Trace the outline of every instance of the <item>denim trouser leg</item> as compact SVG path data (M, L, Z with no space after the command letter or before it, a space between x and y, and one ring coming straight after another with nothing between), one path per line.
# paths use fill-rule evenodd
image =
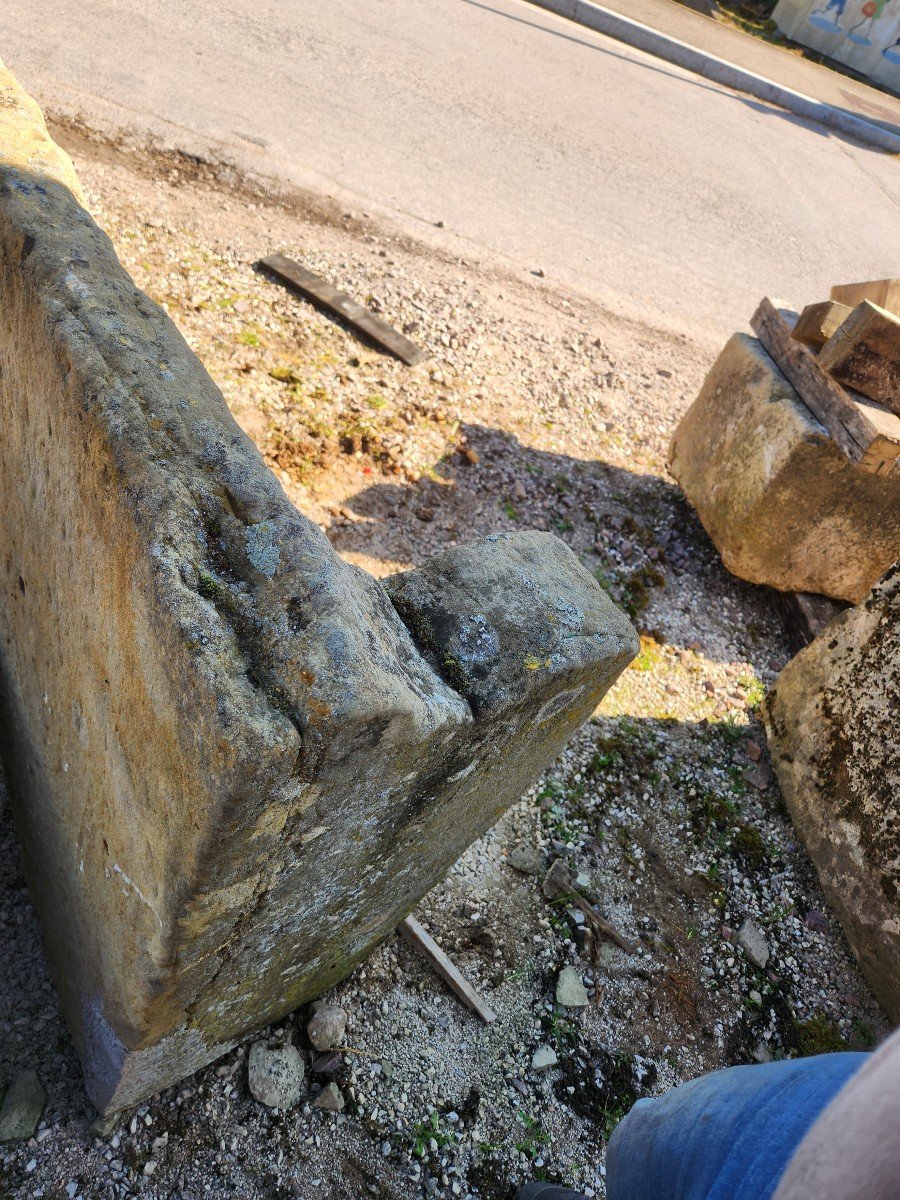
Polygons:
M867 1054L849 1052L722 1069L684 1084L657 1098L639 1100L614 1131L607 1153L607 1200L769 1200L797 1146L822 1110L865 1061Z

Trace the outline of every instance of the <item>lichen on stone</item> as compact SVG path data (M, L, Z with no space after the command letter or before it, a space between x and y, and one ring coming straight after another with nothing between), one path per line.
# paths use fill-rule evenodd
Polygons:
M247 527L246 540L248 558L253 567L268 578L274 577L279 565L280 553L277 541L277 531L271 522L262 522Z

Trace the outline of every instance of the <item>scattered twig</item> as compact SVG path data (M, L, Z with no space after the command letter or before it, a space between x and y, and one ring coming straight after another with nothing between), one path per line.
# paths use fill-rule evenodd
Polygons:
M636 948L575 889L571 876L563 860L558 857L551 866L542 884L544 895L551 900L565 900L575 904L590 922L594 929L612 941L627 953L632 955L636 953Z

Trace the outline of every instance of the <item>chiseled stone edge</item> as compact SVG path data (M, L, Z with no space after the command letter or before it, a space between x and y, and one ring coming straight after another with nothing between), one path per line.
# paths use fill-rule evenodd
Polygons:
M43 115L36 101L23 90L0 57L0 160L4 168L17 170L26 175L42 176L66 186L81 206L86 207L85 198L71 158L50 138Z

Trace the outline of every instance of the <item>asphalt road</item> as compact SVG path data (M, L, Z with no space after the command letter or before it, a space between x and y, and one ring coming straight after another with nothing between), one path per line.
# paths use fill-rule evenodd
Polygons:
M79 117L107 133L152 134L166 144L217 155L376 213L388 214L415 233L503 261L515 271L544 270L547 282L588 292L615 310L716 344L746 320L763 293L799 304L825 297L832 282L900 273L900 169L896 161L514 0L78 0L7 0L0 9L0 54L27 87L50 112Z

